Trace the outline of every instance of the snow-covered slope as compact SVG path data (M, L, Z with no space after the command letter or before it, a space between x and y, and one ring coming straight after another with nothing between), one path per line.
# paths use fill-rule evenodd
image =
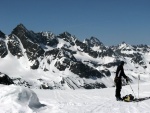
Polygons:
M115 98L115 88L113 87L114 88L109 88L89 90L66 90L68 91L60 90L62 91L58 90L49 91L47 90L43 92L46 94L44 98L43 99L43 97L39 90L34 90L37 94L39 98L42 102L43 103L47 105L49 109L44 109L46 110L42 112L44 113L48 113L48 110L52 112L50 113L149 113L150 98L143 101L137 102L124 102L116 101ZM139 98L141 98L150 97L150 93L149 88L150 84L149 82L145 83L141 83L140 81L140 87ZM123 86L122 91L122 96L124 96L130 94L134 95L129 85L125 86ZM131 85L134 91L136 98L138 98L138 84L134 84L136 85ZM45 97L49 97L47 100Z
M27 88L22 87L13 85L9 86L0 85L0 91L1 89L0 98L0 113L149 113L150 98L144 100L139 102L126 102L116 101L115 98L115 87L99 89L87 90L84 89L80 90L81 89L75 90L51 90L37 89L33 89L33 91ZM139 98L141 98L150 97L150 82L145 82L144 84L141 80L140 82L139 89ZM134 91L134 93L132 91L129 85L125 86L123 86L121 94L124 96L128 94L130 94L134 95L135 92L136 99L137 97L138 99L138 84L133 84L135 85L131 85Z
M31 113L35 112L46 105L40 103L38 98L36 94L34 92L27 88L15 86L13 85L8 86L2 85L0 85L0 91L1 89L0 98L0 113Z
M19 24L13 30L10 35L6 35L0 31L0 74L4 74L8 75L13 82L17 85L25 86L30 88L53 89L90 89L110 87L114 85L113 81L115 73L117 66L122 59L126 62L125 71L126 75L130 77L135 84L139 74L141 76L141 80L146 81L150 81L150 70L149 72L150 64L150 46L146 45L140 45L134 46L127 44L124 42L116 46L107 47L95 37L91 37L90 39L86 39L82 42L74 36L67 32L62 33L58 35L55 35L51 32L43 32L35 33L32 31L27 29L23 24Z

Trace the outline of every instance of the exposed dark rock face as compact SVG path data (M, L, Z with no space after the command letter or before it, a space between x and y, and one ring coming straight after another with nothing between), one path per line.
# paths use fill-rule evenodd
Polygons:
M54 50L50 50L45 52L45 56L51 56L52 55L55 59L59 51L59 49L52 49Z
M23 55L20 43L18 39L16 39L18 38L14 36L10 36L9 40L7 44L8 44L8 48L10 52L12 55L20 57L23 56Z
M67 42L69 42L72 46L76 45L74 43L74 41L76 38L72 36L71 35L70 33L66 32L65 32L61 34L57 37L63 39Z
M74 73L78 75L82 78L84 77L85 78L90 78L94 79L96 77L97 78L101 78L105 76L97 70L88 66L89 65L86 65L81 62L74 62L76 63L72 63L70 67L70 70Z
M77 46L78 46L83 50L79 50L86 53L87 53L91 56L95 58L99 57L98 56L98 52L96 51L94 51L84 43L83 43L78 40L75 41L75 42Z
M8 53L6 45L4 41L0 39L0 54L1 58L4 58Z
M104 57L109 56L110 57L115 56L115 55L114 51L110 48L108 48L99 53L99 57Z
M91 39L85 39L85 44L90 47L98 46L102 49L105 49L106 48L103 43L98 40L97 38L93 37L89 38Z
M9 84L14 84L13 80L7 75L0 72L0 84L11 85Z
M4 58L8 53L7 48L5 42L5 35L1 30L0 33L0 54L1 58Z
M106 88L106 86L102 83L93 83L95 84L89 83L91 84L85 84L83 87L86 89L95 89Z
M53 47L57 45L59 43L56 36L52 33L50 32L40 32L42 33L37 33L38 41L38 43L40 43L44 45L47 45Z
M31 69L38 69L39 68L39 64L40 64L38 60L35 60L34 64L31 66Z
M24 86L29 88L33 85L30 84L26 81L21 78L13 78L14 85L15 84L20 86Z
M44 52L43 48L39 45L38 40L39 39L38 35L33 32L34 31L29 31L21 24L19 25L13 30L11 34L17 36L20 40L23 46L26 50L27 55L30 61L31 60L36 60L38 57L43 56Z
M114 67L119 65L120 63L120 61L119 60L109 63L102 65L108 68Z
M104 74L107 76L111 76L111 74L109 70L107 69L103 70L100 72Z
M57 59L58 59L56 63L55 62L55 67L56 67L61 71L65 70L65 69L70 67L70 65L72 62L76 62L76 58L73 56L71 52L66 51L62 49L60 50L59 51L57 55Z

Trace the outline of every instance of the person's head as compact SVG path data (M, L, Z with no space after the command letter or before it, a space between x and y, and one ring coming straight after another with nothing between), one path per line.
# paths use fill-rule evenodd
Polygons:
M121 65L123 66L125 62L123 61L121 61L120 64Z

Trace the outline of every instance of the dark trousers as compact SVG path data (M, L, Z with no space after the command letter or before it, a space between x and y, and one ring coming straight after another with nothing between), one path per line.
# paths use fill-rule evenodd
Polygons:
M121 94L122 84L121 80L118 80L116 83L116 95L115 93L116 98L121 98Z

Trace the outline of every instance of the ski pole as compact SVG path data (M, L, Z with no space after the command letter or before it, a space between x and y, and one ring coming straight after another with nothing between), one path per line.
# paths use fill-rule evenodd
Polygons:
M130 84L131 83L128 83L135 97L136 98L135 94Z
M139 98L139 85L140 75L138 75L138 100Z

